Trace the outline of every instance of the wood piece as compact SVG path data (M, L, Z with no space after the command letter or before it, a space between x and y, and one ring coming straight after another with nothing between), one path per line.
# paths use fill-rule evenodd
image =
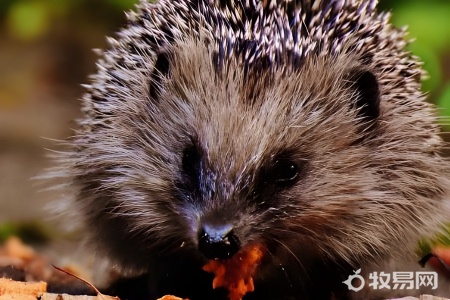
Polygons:
M0 295L17 294L27 295L34 296L35 298L43 294L47 289L47 283L43 282L22 282L10 280L11 279L0 278Z

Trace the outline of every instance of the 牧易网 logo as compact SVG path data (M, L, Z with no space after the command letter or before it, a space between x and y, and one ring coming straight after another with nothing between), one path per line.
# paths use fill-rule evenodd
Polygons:
M434 272L419 271L421 272L394 272L390 273L386 272L373 272L369 273L369 282L368 286L372 289L377 290L385 289L392 290L408 290L419 289L422 287L428 287L434 290L438 288L438 274ZM347 280L342 282L347 285L349 290L357 292L364 288L365 284L365 280L363 276L360 275L361 269L355 270L354 274L349 276ZM355 284L354 280L359 281L359 284Z
M343 281L343 283L347 285L349 290L356 292L360 291L364 286L365 285L365 281L363 277L360 275L359 274L361 271L361 269L357 269L359 270L354 271L354 275L350 275L346 281ZM356 279L360 281L360 285L355 287L352 282Z

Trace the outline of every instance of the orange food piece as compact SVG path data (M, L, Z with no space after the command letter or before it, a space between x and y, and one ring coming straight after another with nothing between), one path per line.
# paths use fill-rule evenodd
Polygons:
M208 272L214 273L215 277L213 281L213 288L223 287L228 289L229 293L229 300L240 300L246 293L254 290L253 275L256 268L262 259L263 253L260 245L252 245L243 249L231 258L226 260L210 260L202 269Z
M171 295L166 295L162 297L157 300L183 300L185 299L181 298Z

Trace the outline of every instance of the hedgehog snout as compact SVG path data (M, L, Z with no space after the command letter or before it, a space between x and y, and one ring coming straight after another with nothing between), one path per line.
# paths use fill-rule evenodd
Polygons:
M206 222L202 222L199 228L198 233L198 249L206 258L211 259L227 259L232 257L240 248L240 243L239 239L233 230L233 226L229 223L221 224L213 224Z

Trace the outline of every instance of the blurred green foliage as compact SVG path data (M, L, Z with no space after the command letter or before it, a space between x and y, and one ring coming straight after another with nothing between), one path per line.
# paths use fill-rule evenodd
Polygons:
M138 0L96 0L94 1L84 0L3 0L0 3L0 18L4 19L10 34L16 38L24 40L30 40L38 38L45 34L51 25L53 20L59 18L64 18L70 15L78 14L79 15L93 15L100 20L117 19L118 14L121 14L123 10L131 9Z
M11 6L8 16L8 23L9 27L14 35L22 39L31 39L38 36L42 35L46 31L49 24L48 19L49 19L47 7L43 3L39 3L35 2L29 3L20 2Z
M50 237L54 234L48 226L42 223L38 222L20 222L18 223L9 222L0 224L0 244L5 241L12 236L20 237L24 241L30 243L44 243L50 240Z
M384 10L390 10L393 12L392 21L397 27L408 26L409 37L415 41L408 46L410 51L421 58L424 63L424 68L428 73L429 77L423 81L423 90L430 93L430 100L438 105L442 116L450 116L450 8L450 1L446 0L431 0L427 1L419 0L385 0L380 2L380 8ZM448 132L450 128L448 124L443 124Z

